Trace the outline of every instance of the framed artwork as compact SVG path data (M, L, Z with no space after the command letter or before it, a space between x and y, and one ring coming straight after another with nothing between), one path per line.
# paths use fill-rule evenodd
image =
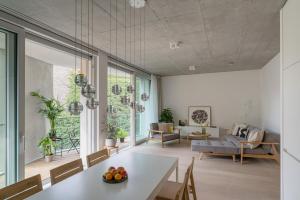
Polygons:
M211 126L211 107L209 106L189 106L188 109L188 117L189 125L192 126Z

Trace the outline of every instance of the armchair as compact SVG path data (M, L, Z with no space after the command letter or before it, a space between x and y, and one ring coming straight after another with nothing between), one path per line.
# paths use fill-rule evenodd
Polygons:
M148 137L148 140L157 140L161 141L162 147L164 147L164 143L169 141L176 140L180 143L180 129L175 129L173 123L151 123Z

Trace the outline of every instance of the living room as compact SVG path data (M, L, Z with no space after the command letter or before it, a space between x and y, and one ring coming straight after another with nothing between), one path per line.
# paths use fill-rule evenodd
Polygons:
M100 199L171 199L178 200L199 199L210 200L227 199L299 200L300 153L298 127L299 121L299 59L299 16L300 2L296 0L80 0L0 0L0 144L0 199Z

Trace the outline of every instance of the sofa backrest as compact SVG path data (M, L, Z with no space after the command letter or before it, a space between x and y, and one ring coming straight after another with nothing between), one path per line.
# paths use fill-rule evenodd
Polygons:
M266 131L265 130L263 142L273 142L281 144L280 143L280 135L278 134ZM269 145L263 145L263 148L269 150L271 153L272 149L271 151L271 146ZM280 151L280 145L276 145L276 148L279 153Z

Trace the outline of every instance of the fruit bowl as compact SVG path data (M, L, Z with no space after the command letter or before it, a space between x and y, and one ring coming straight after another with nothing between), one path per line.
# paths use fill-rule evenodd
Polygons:
M128 180L128 175L124 167L120 167L116 168L114 167L110 167L103 175L102 177L104 182L111 184L115 184L124 182L124 181Z

